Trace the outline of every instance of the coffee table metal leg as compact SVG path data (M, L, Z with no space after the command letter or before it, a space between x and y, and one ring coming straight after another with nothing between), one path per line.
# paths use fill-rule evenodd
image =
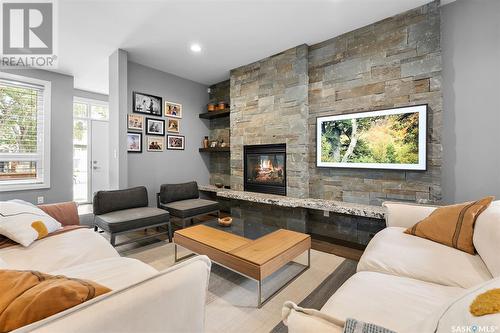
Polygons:
M175 242L174 245L174 263L176 263L183 260L191 257L196 256L196 253L191 253L187 255L180 257L178 257L178 246Z
M258 302L257 307L260 308L262 307L262 300L261 296L262 292L262 281L260 280L257 281L258 285Z
M258 300L257 307L260 308L273 298L274 296L280 292L289 285L308 269L310 268L310 254L311 250L309 248L307 251L307 265L304 265L304 268L284 284L277 290L273 292L270 296L263 300L262 300L261 296L262 292L262 280L257 280L258 286Z
M310 267L310 263L311 249L308 249L308 255L307 253L308 261L307 265L308 269Z

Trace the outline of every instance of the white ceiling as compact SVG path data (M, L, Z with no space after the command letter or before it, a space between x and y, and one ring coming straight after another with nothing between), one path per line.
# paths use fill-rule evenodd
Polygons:
M59 72L75 76L75 88L104 93L108 93L108 56L118 48L128 51L129 60L208 85L228 78L230 69L247 64L303 43L313 44L427 3L429 0L228 0L185 0L181 1L115 0L59 0ZM193 54L189 48L192 42L198 42L203 48L200 54Z

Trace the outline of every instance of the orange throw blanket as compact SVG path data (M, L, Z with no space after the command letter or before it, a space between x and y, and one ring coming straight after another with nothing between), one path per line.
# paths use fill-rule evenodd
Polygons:
M0 270L0 290L2 291L0 295L0 332L7 332L43 319L60 312L87 301L93 298L111 291L110 289L91 281L85 280L74 279L63 276L54 276L34 271Z

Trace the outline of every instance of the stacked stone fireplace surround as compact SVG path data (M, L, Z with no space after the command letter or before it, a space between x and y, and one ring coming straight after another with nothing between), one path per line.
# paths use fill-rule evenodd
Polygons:
M441 174L442 148L441 144L442 114L440 28L440 10L438 1L429 4L314 45L301 45L253 63L230 71L230 80L212 86L211 99L223 98L231 104L230 119L211 121L211 138L224 137L230 141L231 152L210 157L211 182L221 181L235 190L243 190L243 149L244 145L287 143L287 196L299 198L316 198L379 206L384 201L391 200L427 203L438 203L441 199ZM316 143L315 130L317 117L411 105L428 103L427 171L416 171L316 168ZM232 214L250 218L272 219L276 224L291 219L295 228L352 242L364 244L384 224L377 220L352 216L334 214L327 217L320 211L277 210L246 202L233 202ZM304 226L294 219L305 220Z

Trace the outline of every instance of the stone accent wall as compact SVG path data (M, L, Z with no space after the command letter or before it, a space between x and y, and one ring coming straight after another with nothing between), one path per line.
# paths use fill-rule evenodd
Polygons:
M210 176L210 184L220 182L226 185L230 185L230 155L227 153L212 153L210 156L209 168ZM218 118L210 120L209 140L222 140L227 143L230 143L230 124L229 117L225 117L223 118ZM231 81L227 80L210 86L209 101L211 103L217 103L221 101L224 101L230 105L230 92L229 87Z
M229 104L230 102L230 80L226 80L221 82L220 82L213 85L209 87L210 91L209 96L209 103L217 103L221 101L224 101Z
M441 200L441 172L442 154L441 137L442 125L441 60L440 37L440 9L438 1L429 4L309 47L309 75L310 193L311 197L377 205L386 200L397 200L427 202L437 202ZM315 130L317 117L419 104L429 104L428 125L428 171L364 170L316 167L316 139Z
M231 115L231 189L243 190L243 145L287 143L287 195L294 197L309 197L308 176L309 151L308 116L308 45L301 45L257 62L231 70L230 77Z
M442 147L441 143L442 115L440 25L440 7L437 1L312 46L302 45L231 71L229 86L230 95L226 95L228 80L212 86L211 102L231 98L230 132L224 119L211 121L210 139L228 138L231 143L230 162L227 155L212 154L210 164L211 182L222 181L237 190L243 190L243 146L253 144L287 143L287 195L295 197L311 197L377 205L386 200L397 200L435 203L441 201L441 179ZM417 104L429 104L428 122L427 171L412 171L324 168L316 168L316 117L323 116L368 111Z

